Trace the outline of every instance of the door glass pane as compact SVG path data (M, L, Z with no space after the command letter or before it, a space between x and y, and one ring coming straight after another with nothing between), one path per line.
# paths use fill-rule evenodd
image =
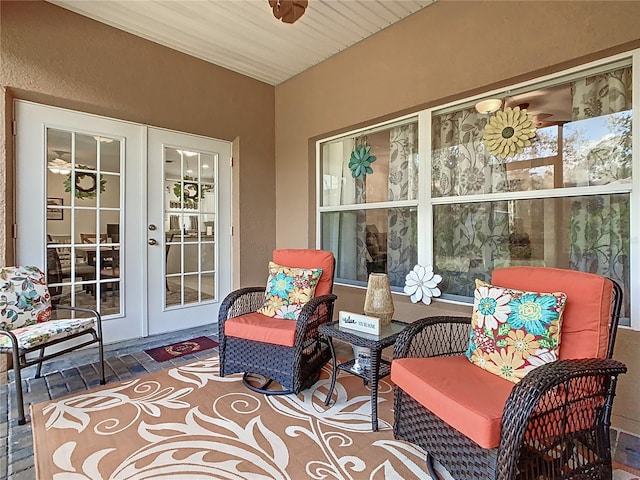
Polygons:
M178 236L176 241L172 241L166 244L166 269L167 275L177 275L181 274L182 270L181 262L182 260L182 245L180 240L180 236Z
M203 301L208 300L213 300L215 297L215 273L203 273L201 276L201 293Z
M215 253L215 229L216 201L215 188L217 155L209 153L164 146L164 212L166 291L165 307L169 307L215 299L213 285L207 284L207 295L203 296L201 279L203 271L207 273L207 282L212 281L215 266L213 260Z
M199 275L195 274L196 275L184 275L184 304L190 304L199 302L199 294L200 290L199 279Z
M75 168L79 170L91 170L96 171L97 169L98 154L97 150L98 144L94 136L81 134L75 134Z
M214 270L214 262L215 258L214 245L213 243L203 243L202 245L201 266L201 270L206 271L210 271Z
M184 245L184 272L188 273L199 272L198 258L199 260L199 245L196 243L189 243ZM197 237L193 239L191 239L197 243Z
M100 168L101 172L112 172L118 174L121 168L120 163L120 155L121 143L119 140L106 137L101 137L100 148L101 161Z
M182 305L182 278L179 274L178 276L167 276L166 283L166 288L165 303L166 307L169 307Z
M122 314L120 293L122 276L120 268L120 240L121 210L120 197L122 177L115 174L102 175L102 165L107 166L111 172L119 173L122 160L119 140L102 141L100 136L53 129L47 129L47 226L46 230L47 252L47 273L49 286L57 293L53 299L61 304L80 306L96 309L104 316Z
M103 182L104 190L100 195L100 206L103 208L118 208L120 204L120 176L118 175L103 174L100 177Z

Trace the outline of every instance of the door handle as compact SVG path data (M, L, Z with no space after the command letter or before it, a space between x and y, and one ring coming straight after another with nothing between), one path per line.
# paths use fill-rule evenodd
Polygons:
M148 227L149 230L151 231L155 231L157 229L156 225L152 224L151 223Z
M152 238L148 240L148 244L152 246L158 245L158 244L157 240L156 240Z

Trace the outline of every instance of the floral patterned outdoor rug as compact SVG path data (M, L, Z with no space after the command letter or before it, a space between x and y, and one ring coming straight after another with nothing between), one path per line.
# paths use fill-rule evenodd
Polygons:
M321 478L328 479L427 479L423 452L409 443L393 440L392 427L393 388L388 382L381 381L378 407L380 431L371 432L370 392L357 377L341 372L330 406L323 405L329 382L327 370L314 386L296 396L263 396L244 388L240 374L222 378L218 374L220 361L216 357L173 368L40 404L31 407L36 469L38 479L57 479L206 478L253 479L257 480Z

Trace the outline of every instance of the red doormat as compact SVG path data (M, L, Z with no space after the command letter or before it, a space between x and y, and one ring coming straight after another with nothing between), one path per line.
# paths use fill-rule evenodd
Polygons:
M171 345L158 347L144 351L155 360L158 362L162 362L196 352L213 348L218 346L218 342L204 336L199 337L176 343Z

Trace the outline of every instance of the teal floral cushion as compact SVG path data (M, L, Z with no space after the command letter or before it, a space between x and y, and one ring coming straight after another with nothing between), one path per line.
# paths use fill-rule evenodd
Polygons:
M48 321L50 320L52 309L50 295L46 283L44 273L36 267L30 266L18 267L0 267L0 330L13 330L18 328Z
M269 274L265 294L265 301L263 305L257 312L273 318L291 319L296 320L305 304L314 297L315 290L322 273L322 269L298 268L282 266L270 261L269 266Z
M561 320L566 300L566 294L560 292L548 293L527 292L490 285L480 280L476 280L476 285L469 346L466 354L471 362L516 384L531 370L545 363L557 360L560 341L560 332Z

